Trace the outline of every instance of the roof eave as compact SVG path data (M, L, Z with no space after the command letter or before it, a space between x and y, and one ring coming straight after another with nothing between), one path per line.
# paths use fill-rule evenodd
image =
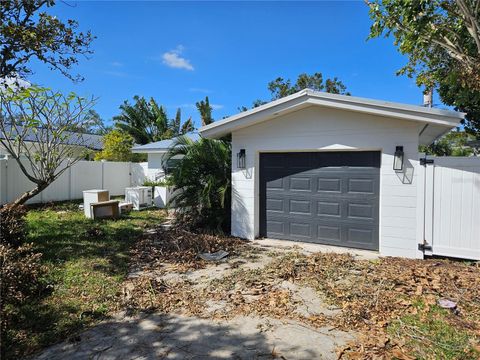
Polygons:
M168 152L168 149L135 149L133 148L131 149L132 153L164 153Z
M221 121L202 127L199 131L204 137L217 138L224 136L236 130L253 125L257 123L271 119L279 115L283 115L289 112L296 111L309 106L318 106L365 113L392 118L435 124L449 128L457 126L464 117L465 113L435 109L430 109L412 106L344 96L331 94L319 94L307 89L297 93L250 110L230 117Z

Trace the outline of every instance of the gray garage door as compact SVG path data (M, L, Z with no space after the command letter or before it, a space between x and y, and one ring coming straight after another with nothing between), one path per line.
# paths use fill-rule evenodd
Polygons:
M280 239L294 240L373 250L378 250L378 239L380 152L307 152L302 153L260 153L260 231L262 236Z

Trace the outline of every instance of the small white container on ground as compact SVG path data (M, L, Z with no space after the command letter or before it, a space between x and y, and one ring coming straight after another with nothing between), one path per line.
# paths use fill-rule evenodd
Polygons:
M84 213L87 218L93 218L93 214L92 213L90 204L108 201L110 200L109 192L108 190L98 189L91 189L93 190L89 190L83 191L84 207Z
M138 186L136 187L129 187L125 189L125 201L133 204L133 209L138 210L146 208L152 206L152 188L148 186Z

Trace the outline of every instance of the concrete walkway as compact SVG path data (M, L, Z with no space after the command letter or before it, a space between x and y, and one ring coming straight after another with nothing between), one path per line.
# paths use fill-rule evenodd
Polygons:
M371 260L378 259L380 256L378 252L374 251L355 249L350 248L303 242L265 238L266 239L256 239L251 242L254 245L272 249L273 250L281 250L290 251L298 249L307 255L318 252L327 253L347 253L352 255L359 260Z
M156 359L269 359L275 358L292 359L336 359L335 347L351 340L352 336L342 332L326 328L312 329L296 322L282 322L278 320L266 318L242 317L225 322L221 322L178 315L149 315L149 316L129 318L119 317L112 321L106 322L80 334L73 342L60 343L49 348L34 359L39 360L58 360L69 359L73 360L94 359L98 360L135 359L141 360Z
M336 359L336 348L354 339L354 334L328 328L315 328L293 320L274 319L267 316L245 316L215 320L213 315L235 305L226 298L219 301L209 300L205 303L205 318L182 315L178 313L141 315L130 317L120 314L68 340L48 348L33 358L37 360L84 359L215 359ZM378 257L377 253L336 247L279 240L264 239L251 242L253 246L261 249L256 251L254 256L244 256L228 258L223 262L209 264L206 268L180 273L165 263L161 274L143 271L131 273L129 277L146 276L157 278L172 283L188 281L193 290L199 292L213 281L226 277L237 271L258 271L267 266L279 255L293 251L300 251L309 254L316 252L348 252L360 259L374 259ZM307 318L316 315L334 317L342 310L330 307L314 289L277 278L277 283L272 290L281 289L289 292L296 307L295 312ZM261 295L245 295L245 301L253 301Z

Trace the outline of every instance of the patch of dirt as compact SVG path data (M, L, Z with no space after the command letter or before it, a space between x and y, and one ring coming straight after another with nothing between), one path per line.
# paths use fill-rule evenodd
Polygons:
M389 324L407 315L426 315L439 298L447 298L457 303L457 313L445 319L472 336L472 344L480 343L480 267L476 264L443 260L414 260L394 258L384 258L376 260L359 260L348 254L300 252L297 248L279 249L266 249L238 239L196 234L178 230L151 233L137 245L132 257L132 271L118 297L118 310L128 309L130 313L153 312L169 315L160 319L157 315L149 315L158 330L158 340L135 339L149 344L146 351L160 358L186 358L198 356L209 358L300 358L411 359L408 338L391 335L387 330ZM209 263L197 257L199 252L212 252L226 249L230 254L223 262ZM132 324L124 322L113 327L138 327L142 318L137 315ZM219 346L209 347L201 345L210 334L217 340L209 340ZM176 326L183 323L182 334ZM112 349L119 347L113 343Z
M278 288L289 290L293 295L293 300L297 305L295 312L305 317L308 317L314 315L323 315L327 317L333 317L340 314L341 309L333 305L326 303L325 299L321 299L320 294L312 288L307 286L299 286L299 285L289 281L283 281Z
M358 335L354 341L339 350L339 357L389 357L406 358L409 351L404 340L392 337L386 331L389 324L396 319L419 311L416 303L421 302L426 305L421 311L427 312L439 298L447 298L457 302L459 312L455 321L460 321L477 342L480 337L480 267L447 260L414 260L394 258L385 258L377 260L357 260L349 254L321 253L306 254L294 249L276 249L272 252L243 244L240 249L230 249L233 255L226 262L218 264L199 263L191 254L186 257L190 259L188 271L177 272L178 276L167 275L162 278L168 285L148 294L144 287L135 294L134 299L147 298L151 308L163 311L179 311L184 314L227 321L243 316L252 316L297 322L313 328L327 327ZM135 308L145 308L137 301ZM248 256L258 259L253 262ZM143 286L134 285L137 290Z

